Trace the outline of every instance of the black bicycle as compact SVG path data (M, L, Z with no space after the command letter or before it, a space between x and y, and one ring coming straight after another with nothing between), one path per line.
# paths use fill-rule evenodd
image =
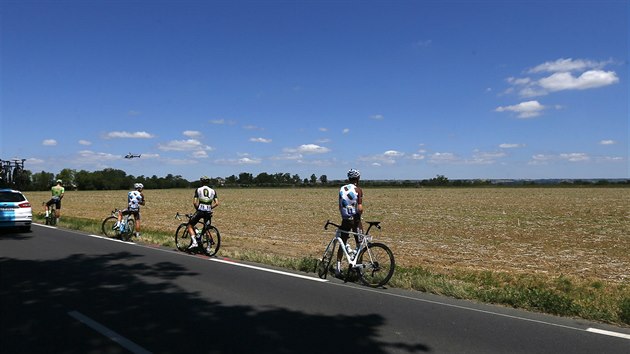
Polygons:
M215 226L211 225L211 219L209 218L193 226L196 234L197 247L193 247L193 241L188 231L187 222L182 222L178 227L175 234L175 240L176 246L179 251L191 253L200 253L209 256L214 256L219 250L221 243L221 238L219 230ZM192 214L185 214L185 216L189 221L192 216ZM178 212L175 217L176 219L181 220L181 216Z

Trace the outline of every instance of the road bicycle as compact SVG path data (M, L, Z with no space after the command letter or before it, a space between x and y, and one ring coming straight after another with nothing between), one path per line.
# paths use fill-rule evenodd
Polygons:
M42 205L45 206L46 210L45 215L45 224L47 225L54 226L57 224L56 211L56 206L53 202L50 206L46 206L46 202L43 202Z
M331 263L336 262L337 252L337 244L348 262L347 271L343 277L345 282L351 279L351 273L355 273L363 284L372 287L381 287L388 283L394 273L395 267L395 262L393 253L384 243L372 243L372 237L369 233L373 226L381 230L380 222L376 221L367 221L369 227L365 233L357 233L348 231L347 233L351 235L357 235L360 240L355 250L349 244L345 245L340 237L342 232L347 232L340 230L340 225L333 223L328 220L324 226L324 230L328 230L329 225L335 226L337 230L325 250L321 260L317 265L317 273L320 278L325 279L331 270Z
M111 212L111 215L105 218L102 223L102 231L105 236L112 238L119 238L124 241L130 241L134 233L135 227L135 220L131 214L123 215L122 219L120 224L118 224L118 217L120 210L116 209Z
M187 222L182 222L178 227L175 233L175 241L177 249L183 252L194 253L201 253L210 256L214 256L219 250L221 243L221 238L219 230L214 226L211 225L211 219L209 218L193 226L195 231L197 240L197 247L191 247L193 243L188 231ZM192 216L192 214L185 214L185 216L189 221ZM176 219L181 220L181 216L178 212L175 217Z

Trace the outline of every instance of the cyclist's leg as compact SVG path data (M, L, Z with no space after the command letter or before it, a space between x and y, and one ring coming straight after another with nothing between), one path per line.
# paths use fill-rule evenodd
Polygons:
M195 211L195 212L189 220L188 225L187 224L188 231L191 236L192 243L191 244L191 248L194 248L198 246L197 237L194 227L200 220L203 214L199 211Z
M352 231L353 225L353 220L343 219L340 226L339 230L341 231L339 235L343 242L339 247L337 254L337 262L335 267L335 271L336 275L340 275L341 267L341 262L344 254L342 249L346 244L349 238L348 231Z
M56 207L55 214L57 215L55 215L57 223L58 223L61 215L61 201L60 199L55 202L55 209Z
M135 224L134 229L135 227L135 233L136 237L139 237L140 235L140 227L141 221L140 210L135 210L137 211L133 211L132 214L133 215L135 220Z

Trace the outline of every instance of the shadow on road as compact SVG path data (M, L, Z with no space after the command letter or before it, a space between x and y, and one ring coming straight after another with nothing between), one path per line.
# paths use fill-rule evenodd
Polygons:
M0 341L3 353L110 353L127 352L122 347L70 317L68 313L78 309L82 314L128 338L147 350L157 353L310 353L333 352L371 353L402 352L426 352L430 349L422 344L380 342L378 336L379 330L384 324L384 318L378 315L337 316L315 315L278 308L271 308L262 310L247 306L229 306L203 298L197 293L185 291L171 280L193 274L177 264L167 262L146 266L138 256L122 252L105 256L74 255L61 260L35 261L0 258Z

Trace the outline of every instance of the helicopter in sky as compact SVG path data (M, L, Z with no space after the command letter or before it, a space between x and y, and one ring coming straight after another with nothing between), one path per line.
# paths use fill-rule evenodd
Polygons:
M124 157L127 159L140 158L141 156L141 154L135 154L129 153Z

